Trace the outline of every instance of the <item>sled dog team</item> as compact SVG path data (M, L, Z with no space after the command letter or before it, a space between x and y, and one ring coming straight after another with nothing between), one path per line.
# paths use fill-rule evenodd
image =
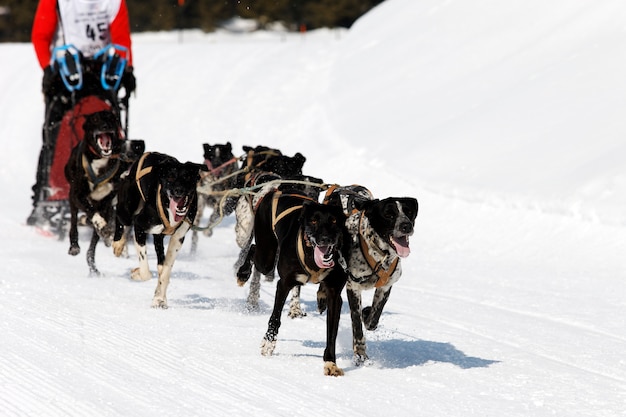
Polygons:
M392 288L402 275L401 258L409 256L409 237L413 234L418 208L417 199L409 197L391 197L376 199L366 187L360 185L338 186L304 174L302 169L306 159L300 152L291 157L267 146L243 147L244 155L236 158L230 143L214 145L204 144L204 163L180 162L171 156L156 152L144 152L143 142L123 140L114 112L100 111L87 116L83 125L84 137L74 148L65 168L65 175L70 187L69 201L71 217L69 255L77 255L80 251L77 226L82 223L94 229L87 255L87 263L91 274L99 274L95 261L95 249L100 238L119 256L126 251L128 239L133 239L140 265L130 273L133 280L151 279L146 247L147 235L152 234L157 258L158 281L151 307L167 309L167 289L175 259L189 230L193 229L191 252L196 251L199 229L210 237L212 228L225 216L236 213L235 233L240 252L235 268L238 285L243 285L252 277L247 305L251 309L257 308L261 274L271 281L278 271L274 304L261 348L262 355L273 355L281 322L281 313L289 293L293 293L289 316L303 316L298 298L300 286L307 283L318 284L317 298L318 310L327 314L326 346L323 357L325 375L342 376L344 371L337 366L335 349L342 303L341 291L346 287L353 332L353 361L357 366L369 361L363 329L375 330ZM375 290L371 306L363 307L361 294L365 290ZM199 227L204 207L212 208L207 227ZM170 237L165 251L165 236Z

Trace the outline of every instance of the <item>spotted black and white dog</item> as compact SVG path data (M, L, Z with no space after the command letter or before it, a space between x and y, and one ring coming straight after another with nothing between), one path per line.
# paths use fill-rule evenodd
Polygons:
M349 216L345 223L351 238L349 250L346 288L352 322L353 338L354 363L358 366L368 361L363 325L368 330L376 330L384 307L387 302L393 285L400 279L402 272L400 259L409 256L409 238L414 232L414 225L418 210L418 203L415 198L405 197L400 198L392 197L380 200L371 198L371 194L362 186L349 186L329 190L325 199L327 204L341 206ZM375 289L372 305L362 309L362 291ZM318 294L318 307L322 312L325 307L325 293L322 285Z

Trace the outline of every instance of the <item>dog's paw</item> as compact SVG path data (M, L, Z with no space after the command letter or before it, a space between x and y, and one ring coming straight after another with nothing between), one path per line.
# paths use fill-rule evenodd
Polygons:
M272 356L274 350L276 346L276 340L272 341L266 340L268 339L263 339L261 346L261 354L264 356Z
M116 257L120 257L124 252L126 249L126 238L122 238L122 239L115 241L112 242L113 252Z
M306 314L302 309L299 301L291 301L289 310L288 315L292 319L305 317L307 315Z
M354 365L358 367L361 366L368 366L372 365L372 362L366 354L354 354L352 361Z
M151 279L151 274L148 270L148 274L144 275L142 275L140 268L134 268L131 272L131 279L135 280L136 281L146 281L150 279Z
M151 308L152 307L153 308L168 309L167 300L155 297L152 302Z
M107 222L99 213L96 213L92 216L91 221L92 225L93 225L96 230L96 231L101 232L107 224Z
M254 302L252 302L248 300L245 304L245 311L248 313L256 313L260 311L260 307L259 306L258 301Z
M337 366L335 362L327 361L324 364L324 375L331 376L342 376L344 375L344 371L340 368Z
M74 256L78 255L80 252L80 247L77 245L71 245L68 251L68 254Z

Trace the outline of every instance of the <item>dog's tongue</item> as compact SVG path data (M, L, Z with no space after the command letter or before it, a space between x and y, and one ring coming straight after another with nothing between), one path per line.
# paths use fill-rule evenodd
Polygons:
M314 258L316 265L320 268L331 268L335 265L330 252L332 248L329 246L315 246L314 251Z
M407 257L410 253L409 242L407 237L403 236L404 237L393 238L391 239L395 249L398 254L401 258L403 258Z
M185 203L186 199L184 198L170 198L169 208L171 212L174 216L174 222L180 222L183 218L186 213L185 207Z

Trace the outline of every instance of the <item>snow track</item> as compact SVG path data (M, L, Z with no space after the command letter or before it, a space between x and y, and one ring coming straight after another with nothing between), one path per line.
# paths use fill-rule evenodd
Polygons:
M416 196L421 204L409 257L403 260L403 277L394 287L377 330L366 334L370 366L352 365L352 337L347 301L343 305L336 356L346 376L332 379L322 374L327 316L316 313L316 285L304 286L301 299L308 316L292 321L284 311L274 357L261 357L260 345L272 307L276 283L261 282L260 311L251 313L244 308L248 287L237 287L232 268L238 253L231 217L220 224L211 238L200 237L197 256L190 256L188 241L175 263L168 293L170 309L163 311L149 308L157 280L134 282L128 277L137 260L114 257L110 248L99 245L95 259L104 276L89 279L85 255L89 238L81 233L81 255L68 257L68 243L42 237L23 224L29 210L29 194L40 143L40 74L30 44L1 45L12 65L0 65L1 122L0 192L3 196L0 220L0 417L116 416L281 416L574 417L625 417L626 391L626 246L623 100L626 96L624 52L626 5L615 0L441 2L433 0L386 0L347 31L317 31L304 35L261 32L247 35L186 33L182 44L175 33L143 34L133 38L138 91L130 106L130 138L146 140L147 148L199 163L204 142L276 146L289 156L301 151L306 157L305 172L330 183L366 185L377 197ZM150 266L155 271L154 249L148 246Z

